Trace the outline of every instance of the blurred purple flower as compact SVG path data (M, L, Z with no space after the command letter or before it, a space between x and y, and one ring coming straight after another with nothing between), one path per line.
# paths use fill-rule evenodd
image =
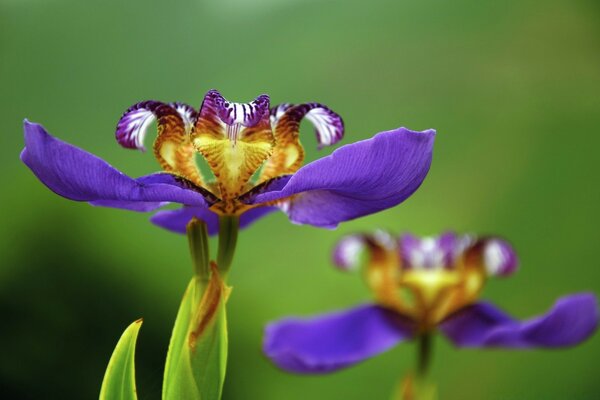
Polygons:
M376 134L373 138L341 147L332 154L302 167L304 151L299 139L300 122L305 118L314 125L319 147L333 145L343 137L344 126L341 118L327 107L318 103L282 104L270 109L269 96L263 95L246 104L228 102L214 89L206 94L199 112L182 103L141 102L129 108L117 123L116 140L126 148L144 150L143 141L150 123L157 120L158 134L153 146L153 152L164 171L135 179L128 177L99 158L53 137L40 125L24 121L25 146L20 158L46 186L58 194L67 198L97 205L146 212L155 210L169 203L183 204L181 209L160 211L152 217L152 222L171 231L184 233L186 225L193 217L206 221L211 234L218 232L218 216L223 215L238 215L241 228L275 210L283 210L294 223L331 228L342 222L395 206L405 200L420 186L430 167L435 131L417 132L402 128ZM203 173L195 162L196 154L201 154L211 171Z
M377 303L307 319L289 318L272 323L265 329L264 352L279 368L298 373L326 373L347 367L383 352L400 343L437 330L441 331L457 347L535 348L540 347L550 348L576 345L590 336L597 328L599 313L596 297L590 293L574 294L560 298L546 314L523 321L513 318L490 303L476 301L488 277L509 275L517 269L517 258L511 246L502 239L491 237L478 238L447 233L433 238L418 238L411 235L404 235L397 239L382 232L371 235L351 235L340 240L333 253L334 264L345 271L362 268L367 284L374 293Z

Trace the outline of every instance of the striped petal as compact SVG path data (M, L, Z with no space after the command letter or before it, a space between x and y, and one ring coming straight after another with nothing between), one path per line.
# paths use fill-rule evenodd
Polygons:
M273 154L266 164L260 178L261 181L270 179L279 175L293 173L299 169L304 159L304 150L299 140L300 123L305 118L311 122L314 126L319 149L335 144L342 139L344 132L344 125L341 117L324 105L317 103L308 103L296 105L285 103L274 107L271 111L271 123L276 142Z
M228 102L217 90L211 90L205 96L197 122L191 136L192 142L196 148L205 158L216 178L220 192L220 197L224 200L232 200L244 192L251 177L271 154L274 141L269 120L269 98L266 94L260 96L250 103L243 104Z
M168 105L175 109L182 119L186 130L186 132L190 132L194 125L196 121L197 117L197 112L194 108L187 104L180 102L172 102Z
M449 317L440 326L441 331L458 347L533 348L539 347L546 348L573 346L587 339L597 329L599 318L599 311L596 296L590 293L581 293L560 298L551 309L544 315L523 321L518 321L489 303L479 303L465 308Z
M196 119L196 111L191 107L182 103L174 103L166 104L156 101L145 101L134 105L125 112L117 124L116 135L117 140L123 147L144 150L143 144L149 125L156 120L158 128L158 134L153 146L155 156L165 171L179 174L198 185L203 183L200 173L194 161L194 150L189 137L189 133Z

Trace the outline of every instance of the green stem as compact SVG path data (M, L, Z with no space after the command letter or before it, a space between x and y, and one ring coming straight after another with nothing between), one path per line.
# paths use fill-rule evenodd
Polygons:
M210 276L209 257L209 247L207 227L205 222L204 222L195 218L187 224L187 231L188 241L194 267L195 274L204 285L207 284Z
M239 227L239 217L235 216L224 215L219 217L219 238L217 260L217 264L225 280L225 278L231 266L236 246Z
M429 333L424 333L418 337L418 353L417 368L416 375L417 373L417 378L422 380L426 378L428 373L432 354L432 335Z

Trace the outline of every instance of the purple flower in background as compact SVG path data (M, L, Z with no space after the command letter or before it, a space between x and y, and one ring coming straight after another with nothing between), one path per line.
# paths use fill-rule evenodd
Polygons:
M500 238L463 236L447 233L437 237L419 238L408 234L396 239L382 232L371 235L353 235L343 238L336 246L333 256L334 263L343 270L361 269L367 284L374 294L377 304L366 304L347 310L308 319L289 318L272 323L265 329L264 352L279 368L298 373L326 373L350 366L383 352L403 341L420 338L438 329L457 347L536 348L551 348L575 345L585 340L596 330L599 314L596 297L588 292L561 297L546 314L523 321L516 320L490 303L477 301L486 279L496 276L508 276L517 269L517 258L510 245Z
M344 126L341 118L327 107L318 103L282 104L270 109L269 96L263 95L246 104L228 102L216 89L206 94L199 112L186 104L148 101L135 104L124 113L117 125L116 139L123 147L144 150L143 144L149 125L157 121L158 135L153 145L153 152L164 172L152 174L135 179L128 177L99 158L49 135L41 125L25 121L25 146L20 158L46 186L58 194L67 198L97 205L146 212L155 210L169 203L178 203L184 206L178 209L160 211L152 217L152 222L171 231L184 233L188 222L195 217L205 221L211 234L218 232L219 216L239 216L241 228L275 210L283 210L294 223L331 228L342 222L395 206L405 200L420 186L430 167L435 131L417 132L402 128L376 134L373 138L341 147L330 155L303 166L304 151L299 138L299 128L302 120L307 119L314 125L319 147L334 145L343 137ZM195 162L196 153L204 158L210 170L203 174Z

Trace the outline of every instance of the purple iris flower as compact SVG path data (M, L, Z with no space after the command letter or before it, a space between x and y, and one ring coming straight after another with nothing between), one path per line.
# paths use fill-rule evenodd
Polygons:
M164 171L133 179L127 176L96 156L53 137L40 125L25 121L25 146L20 158L45 185L58 194L72 200L89 202L90 204L145 212L156 210L169 203L180 203L180 209L159 211L150 219L157 225L175 232L184 233L188 222L194 217L206 221L210 235L217 233L219 216L238 216L241 228L276 209L285 212L294 223L331 228L342 222L392 207L402 202L420 186L430 168L435 130L417 132L402 128L380 133L370 139L341 147L330 155L303 166L304 152L299 136L300 123L305 118L314 125L319 147L334 145L343 137L344 127L341 117L320 103L284 104L271 108L267 94L245 104L229 102L216 90L211 90L205 96L199 112L185 104L144 101L129 108L118 122L115 138L125 148L144 150L143 142L151 122L157 121L158 135L153 145L153 153ZM194 160L198 154L208 163L209 171L202 172Z
M597 328L599 313L596 297L590 293L579 293L560 298L549 311L542 315L523 321L517 320L490 303L477 301L486 279L496 276L508 276L517 269L517 258L511 246L501 238L461 236L448 232L438 237L418 238L409 234L394 238L382 232L371 235L353 235L343 238L336 246L333 256L334 263L343 270L361 269L366 282L375 295L376 304L365 304L351 309L307 319L291 318L278 321L266 326L264 352L276 365L285 370L298 373L326 373L350 366L386 351L401 342L422 337L438 330L458 347L484 348L551 348L577 345L590 336Z

